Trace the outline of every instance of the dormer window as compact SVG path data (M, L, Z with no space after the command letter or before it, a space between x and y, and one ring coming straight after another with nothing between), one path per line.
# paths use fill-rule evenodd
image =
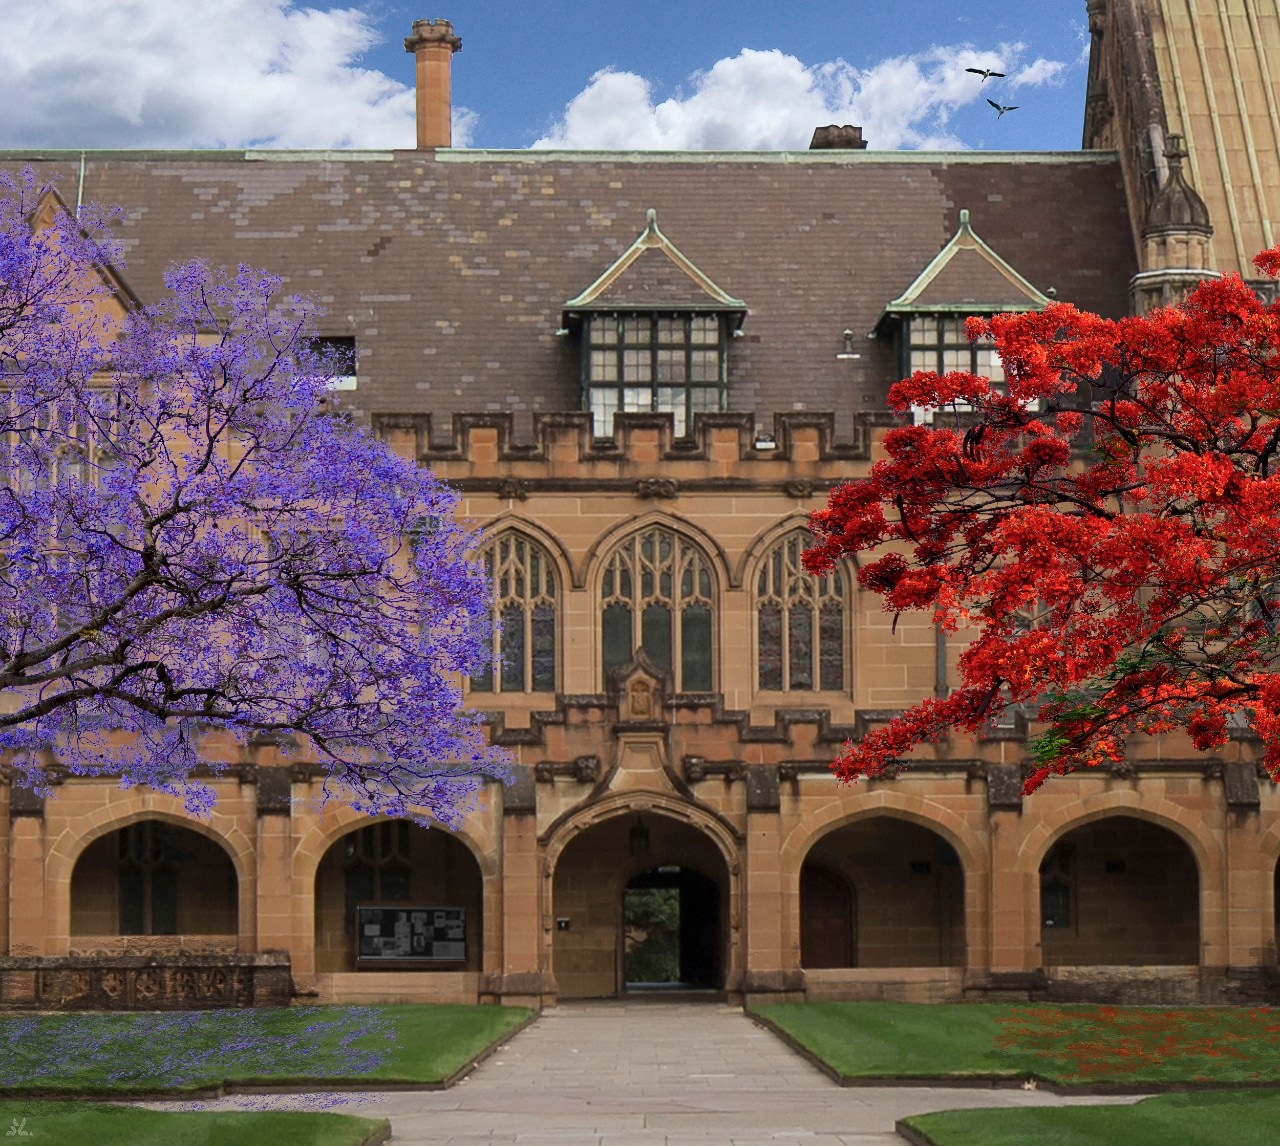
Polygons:
M1044 309L1051 301L972 231L968 210L960 210L958 231L899 297L888 303L877 327L877 334L895 333L899 341L899 367L902 377L918 371L945 373L963 371L989 378L995 390L1004 389L1005 377L1002 364L991 342L971 343L964 328L968 317ZM917 408L913 412L917 424L933 421L934 409ZM958 402L947 408L962 412L972 409L968 403Z
M353 337L339 336L321 336L309 340L308 347L311 353L317 356L331 374L327 389L339 391L353 391L357 389L357 352L356 341Z
M917 314L905 323L905 342L908 349L907 372L920 370L941 373L965 371L984 376L998 384L1004 381L1003 366L992 344L972 343L966 334L965 325L968 316Z
M595 437L611 437L616 413L672 413L676 439L691 435L695 413L719 412L725 408L726 376L724 323L720 315L703 313L642 313L608 312L584 315L583 387L586 405L591 412Z
M727 346L745 318L746 304L725 292L691 262L658 229L656 211L647 212L647 227L630 247L588 288L565 304L563 334L580 334L583 408L591 412L594 437L612 437L617 414L638 413L671 414L675 439L691 438L696 414L719 412L727 408Z
M905 317L902 326L903 375L907 376L917 371L928 371L942 374L958 371L964 371L988 378L996 390L1003 391L1005 378L1002 362L991 342L970 342L964 326L969 315L919 313ZM971 410L969 403L956 402L952 408L960 412ZM917 410L917 415L927 413Z

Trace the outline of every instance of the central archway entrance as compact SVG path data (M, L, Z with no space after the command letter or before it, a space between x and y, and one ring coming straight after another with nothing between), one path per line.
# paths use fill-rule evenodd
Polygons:
M728 963L730 876L719 846L701 829L653 809L623 812L586 828L566 843L554 866L552 964L561 999L651 996L658 991L690 995L724 990Z
M632 878L624 890L622 908L622 986L626 993L681 990L718 990L723 982L719 933L720 895L716 882L698 871L673 865L656 868Z

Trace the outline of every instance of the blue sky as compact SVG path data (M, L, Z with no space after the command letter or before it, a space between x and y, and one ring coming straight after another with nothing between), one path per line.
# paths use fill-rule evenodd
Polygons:
M1002 6L968 0L799 0L784 5L745 0L601 0L595 3L566 0L430 0L436 7L380 1L345 7L295 0L48 0L0 9L0 147L412 147L412 59L402 48L414 18L449 18L464 42L453 68L456 145L505 148L536 146L699 149L806 148L813 127L832 122L860 123L873 148L1077 149L1082 125L1087 36L1084 0L1045 0ZM964 66L995 67L1009 76L983 83ZM999 122L985 98L1019 106Z

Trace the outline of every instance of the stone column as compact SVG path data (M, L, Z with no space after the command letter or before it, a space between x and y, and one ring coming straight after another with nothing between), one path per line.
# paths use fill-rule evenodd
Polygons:
M313 894L315 889L294 889L292 877L292 782L288 766L258 768L256 820L257 883L255 933L240 923L240 951L292 950L293 942L293 897L296 891L300 894Z
M740 907L746 972L741 980L744 1004L803 1000L803 975L798 967L789 967L783 952L783 908L781 858L780 787L777 767L757 764L746 766L747 802L747 834L743 901Z
M1262 829L1260 811L1261 793L1255 765L1249 760L1223 764L1223 790L1227 808L1224 837L1224 856L1226 876L1227 962L1230 967L1244 971L1247 978L1262 968L1275 967L1275 934L1268 934L1265 925L1271 914L1266 908L1267 900L1274 895L1274 874L1268 859L1258 844Z
M39 814L19 813L16 799L11 809L9 824L9 848L8 883L11 893L9 897L8 934L10 954L59 954L50 948L46 925L50 908L45 881L43 800L36 797L40 805Z
M538 854L535 779L528 766L516 766L516 782L502 790L503 814L501 827L502 897L501 971L496 977L493 992L503 1004L537 1007L554 999L557 988L550 969L541 967L544 890L541 885Z

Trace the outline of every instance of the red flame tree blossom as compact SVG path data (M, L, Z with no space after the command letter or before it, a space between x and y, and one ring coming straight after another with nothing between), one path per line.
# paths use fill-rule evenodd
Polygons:
M887 611L928 610L948 633L963 625L978 632L959 660L963 685L946 698L929 698L845 749L832 768L845 781L878 775L916 747L960 729L972 733L1011 704L1030 705L1049 729L1033 741L1025 791L1032 792L1049 776L1122 759L1128 735L1184 729L1202 752L1225 743L1232 719L1250 725L1265 744L1265 768L1280 781L1280 301L1265 305L1238 275L1201 283L1181 305L1114 322L1057 302L1041 312L968 320L969 337L992 339L1005 366L1007 394L971 373L917 373L891 387L888 404L897 411L970 403L976 413L962 425L891 429L868 478L839 486L810 520L816 543L804 556L808 570L823 575L843 556L861 557L858 584L883 597ZM1280 276L1280 246L1254 260L1266 275ZM1030 629L1015 616L1028 609L1040 619Z
M48 795L45 753L77 775L110 775L182 796L191 815L210 812L214 790L191 777L195 768L225 769L226 743L213 758L199 747L215 731L241 744L265 733L301 738L327 767L324 800L337 793L359 811L455 825L472 806L486 776L506 774L506 753L488 744L479 714L462 711L460 677L486 661L492 599L472 531L455 522L456 493L343 418L323 414L332 365L309 352L314 310L304 300L279 298L280 279L243 268L230 277L195 262L167 274L168 296L150 306L134 306L101 269L120 265L118 248L103 237L103 213L53 211L45 228L31 222L49 192L29 172L19 180L0 174L0 698L0 748L14 751L18 777Z

